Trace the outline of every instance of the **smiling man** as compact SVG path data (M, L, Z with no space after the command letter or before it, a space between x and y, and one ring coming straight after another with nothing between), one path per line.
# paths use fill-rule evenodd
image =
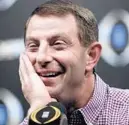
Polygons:
M27 125L28 119L31 113L37 109L38 107L45 106L51 102L58 101L62 103L67 107L67 105L72 106L76 109L80 111L84 119L86 124L89 122L93 124L106 125L122 125L120 124L129 125L129 95L126 91L110 87L102 81L100 77L94 72L94 68L98 62L101 54L101 46L98 40L98 28L96 20L92 12L87 9L73 4L69 2L57 1L50 1L41 5L33 11L31 15L26 24L25 31L25 51L20 57L20 64L19 71L20 77L23 93L26 99L30 105L30 109L28 111L27 117L21 125Z

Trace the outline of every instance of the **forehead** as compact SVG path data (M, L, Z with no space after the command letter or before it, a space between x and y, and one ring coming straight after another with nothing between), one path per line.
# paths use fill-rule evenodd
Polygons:
M28 24L27 30L26 33L26 37L33 36L35 36L40 35L38 36L44 35L48 35L58 33L66 33L70 35L74 35L75 33L77 36L77 24L75 19L73 15L72 14L68 14L68 15L60 17L56 16L48 15L50 16L43 16L45 17L37 15L32 16Z

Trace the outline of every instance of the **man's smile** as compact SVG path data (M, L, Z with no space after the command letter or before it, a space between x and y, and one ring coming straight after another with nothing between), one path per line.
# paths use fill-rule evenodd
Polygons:
M38 72L39 76L44 77L55 77L60 75L64 73L65 72L58 71L60 72L53 72L43 73L39 73Z
M42 70L42 69L38 71L37 70L37 74L41 77L48 78L53 78L63 74L66 72L65 68L61 66L61 67L57 69L59 70L54 70L50 69L52 70L48 69Z

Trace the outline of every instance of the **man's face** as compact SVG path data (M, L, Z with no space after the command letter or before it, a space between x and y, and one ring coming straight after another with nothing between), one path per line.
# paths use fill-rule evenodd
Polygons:
M76 22L73 16L69 14L63 17L51 16L42 17L37 15L34 15L31 19L28 25L28 27L26 33L25 46L26 44L26 52L31 62L34 67L36 72L40 77L47 88L50 95L55 98L60 99L65 99L72 98L73 94L77 87L78 87L83 83L84 83L85 74L86 56L86 48L81 45L79 40L78 37L78 30Z

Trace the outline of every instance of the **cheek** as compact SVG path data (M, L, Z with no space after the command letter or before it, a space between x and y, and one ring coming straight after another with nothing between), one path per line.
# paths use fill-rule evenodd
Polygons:
M79 52L78 50L78 53L71 53L71 56L69 56L69 61L68 59L67 63L69 66L71 70L71 72L73 76L78 78L79 75L81 79L82 76L84 76L86 63L86 59L83 52Z
M66 67L69 63L70 62L71 54L65 51L66 52L63 51L61 52L59 52L53 53L53 58L58 62Z
M60 54L62 55L57 57L57 58L60 63L66 68L66 72L67 76L66 74L67 77L64 78L66 78L65 81L66 79L65 83L68 79L68 82L71 78L69 80L69 77L73 77L77 76L79 71L80 71L80 67L82 66L81 63L82 60L80 60L80 57L76 54L70 51L70 52L62 54Z

